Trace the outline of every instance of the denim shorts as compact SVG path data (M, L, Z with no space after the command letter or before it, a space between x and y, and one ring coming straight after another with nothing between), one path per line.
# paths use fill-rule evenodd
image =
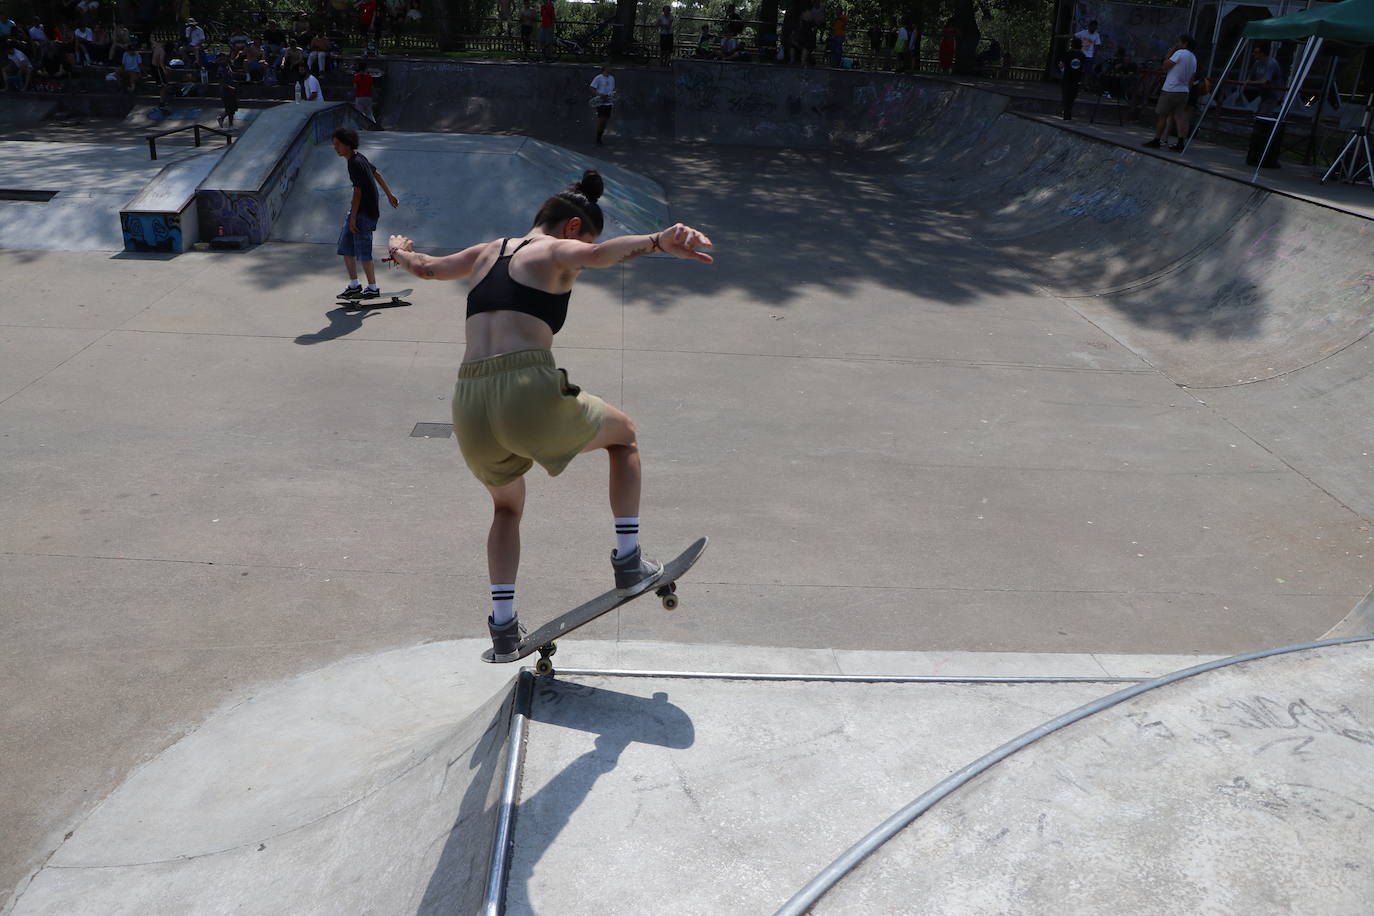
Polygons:
M358 233L351 232L348 217L346 217L338 240L337 253L342 256L351 256L361 262L373 261L372 250L372 235L377 226L377 220L359 213L356 219Z

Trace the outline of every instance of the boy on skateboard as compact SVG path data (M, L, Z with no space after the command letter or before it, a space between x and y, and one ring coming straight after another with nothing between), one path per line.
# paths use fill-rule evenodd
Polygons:
M332 142L336 153L347 160L348 173L353 187L349 214L339 237L337 253L343 257L349 281L344 291L338 294L338 298L350 300L372 299L381 296L376 282L372 253L372 236L379 219L378 184L385 193L392 208L398 207L398 199L392 192L381 173L358 151L359 139L357 132L350 128L339 128L332 133ZM361 261L368 282L366 288L359 285L357 265Z
M523 476L537 461L552 476L559 475L578 454L605 448L610 461L610 503L615 522L616 546L611 558L616 588L628 596L646 590L661 574L662 566L645 558L639 544L640 462L635 426L627 415L571 383L565 371L557 368L551 351L553 337L564 325L572 287L583 268L608 268L655 251L710 264L710 240L698 230L679 224L651 235L624 236L597 243L605 221L597 201L604 187L600 174L590 169L573 186L545 200L524 238L492 240L440 258L413 252L413 241L397 234L390 237L389 253L397 264L421 279L446 280L474 277L467 296L466 347L452 402L454 429L465 463L492 496L495 514L486 541L492 609L488 624L497 663L515 659L523 632L513 607L520 552L519 528L526 496Z

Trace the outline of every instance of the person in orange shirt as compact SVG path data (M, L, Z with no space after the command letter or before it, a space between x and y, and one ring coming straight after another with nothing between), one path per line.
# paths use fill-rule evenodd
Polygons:
M847 17L842 9L838 9L831 21L830 53L831 65L836 68L843 67L843 57L847 23Z

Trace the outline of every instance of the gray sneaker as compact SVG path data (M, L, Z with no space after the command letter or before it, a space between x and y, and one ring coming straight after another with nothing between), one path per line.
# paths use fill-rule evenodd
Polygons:
M518 615L502 627L496 627L489 615L488 620L489 633L492 638L494 661L499 662L506 662L515 660L519 650L519 644L526 635L525 629L519 622Z
M649 588L662 575L663 565L644 558L641 548L637 547L633 552L622 558L612 551L611 560L614 572L616 590L623 595L635 595Z

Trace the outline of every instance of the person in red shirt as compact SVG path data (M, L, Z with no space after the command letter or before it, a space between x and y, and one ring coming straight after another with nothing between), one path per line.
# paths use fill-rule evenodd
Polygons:
M540 8L541 23L538 36L541 49L546 57L549 55L555 36L555 8L552 0L544 0Z
M362 30L366 33L372 31L376 20L377 6L376 0L362 0L357 4L357 8L359 15L359 19Z
M354 103L357 110L375 123L377 119L373 107L373 99L374 77L366 68L364 59L360 59L352 79L355 94Z

